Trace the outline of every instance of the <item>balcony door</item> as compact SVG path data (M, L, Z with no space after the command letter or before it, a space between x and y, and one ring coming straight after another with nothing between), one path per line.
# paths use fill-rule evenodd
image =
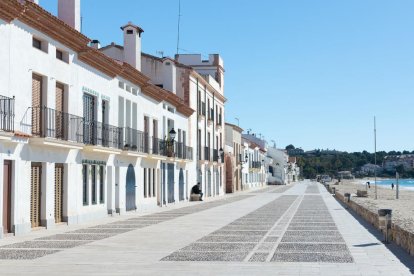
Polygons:
M11 177L12 169L11 171L12 162L9 160L4 160L3 171L3 232L6 233L10 233L11 231Z
M94 126L95 128L95 97L92 96L84 93L83 98L83 106L84 128L84 143L87 144L95 144L96 142L96 136Z
M63 180L64 168L63 164L56 163L55 166L55 218L55 223L59 223L62 222L63 206Z
M149 118L146 116L144 116L144 151L145 153L149 153Z
M39 227L40 225L41 203L41 179L42 165L43 164L39 163L32 162L31 167L31 198L30 207L31 205L30 212L31 224L32 228L35 227Z
M42 109L41 111L42 105L42 99L43 81L41 76L34 74L32 76L32 134L37 135L41 135L42 125L41 119Z
M108 104L107 101L103 100L102 101L101 105L102 104L101 108L102 112L102 134L102 142L104 146L108 146L109 142L109 138L110 134L109 133L109 129L107 125L108 124L107 113Z
M56 110L55 114L56 118L55 125L55 137L59 139L63 139L65 138L64 127L64 98L64 85L59 83L56 83L55 102L55 108Z

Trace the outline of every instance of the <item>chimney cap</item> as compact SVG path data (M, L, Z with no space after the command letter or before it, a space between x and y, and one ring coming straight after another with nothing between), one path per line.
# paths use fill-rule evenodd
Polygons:
M100 41L96 39L95 39L90 42L94 44L96 43L100 43Z
M136 29L139 34L140 35L143 31L144 33L144 30L138 26L133 24L130 20L127 24L121 27L121 30L123 30L127 27L132 27Z

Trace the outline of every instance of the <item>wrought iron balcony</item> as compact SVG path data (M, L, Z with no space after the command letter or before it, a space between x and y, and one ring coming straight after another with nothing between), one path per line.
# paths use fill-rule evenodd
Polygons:
M258 161L252 161L251 165L251 169L252 168L258 169L261 168L262 164L262 162Z
M211 152L210 147L204 147L204 160L208 161L212 160L210 159L211 155Z
M60 140L76 142L80 143L83 142L83 133L84 129L83 124L83 118L75 115L63 112L47 107L32 107L30 112L26 112L25 118L30 116L31 118L26 118L26 124L22 123L22 127L32 128L31 130L27 129L23 130L27 133L30 133L35 136L53 138Z
M122 140L121 146L120 149L144 153L149 153L149 137L144 132L128 127L123 127L125 128L121 128Z
M106 147L116 148L120 148L121 143L122 139L122 135L121 128L100 122L96 121L84 121L83 126L83 143L90 145L98 145Z
M219 154L217 149L213 149L213 160L214 162L218 162L219 158Z
M15 118L14 109L15 99L0 95L0 130L11 132L15 131L14 130L14 116Z

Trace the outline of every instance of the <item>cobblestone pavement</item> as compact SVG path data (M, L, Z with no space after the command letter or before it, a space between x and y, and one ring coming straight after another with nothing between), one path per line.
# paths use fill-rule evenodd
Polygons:
M46 255L56 253L63 249L84 245L91 242L108 238L117 235L170 220L187 215L244 199L250 197L250 195L240 195L230 198L208 202L194 206L183 207L177 210L172 210L159 213L132 218L126 220L122 220L106 224L96 225L89 228L81 229L64 233L41 237L31 241L27 241L9 244L4 246L0 246L0 259L34 259L42 257Z
M302 182L293 186L269 187L260 191L246 192L223 199L202 203L188 203L186 207L171 206L165 211L143 215L130 213L115 219L107 218L98 223L75 227L68 226L0 240L0 275L37 275L41 274L78 275L184 275L189 274L208 275L410 275L414 270L414 259L395 246L382 244L380 234L351 215L318 183Z

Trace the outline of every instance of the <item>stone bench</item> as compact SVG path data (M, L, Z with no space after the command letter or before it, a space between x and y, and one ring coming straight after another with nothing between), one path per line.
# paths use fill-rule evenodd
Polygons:
M368 197L368 195L367 191L363 190L357 190L357 197Z
M190 201L200 201L201 195L199 194L191 194L190 197Z

